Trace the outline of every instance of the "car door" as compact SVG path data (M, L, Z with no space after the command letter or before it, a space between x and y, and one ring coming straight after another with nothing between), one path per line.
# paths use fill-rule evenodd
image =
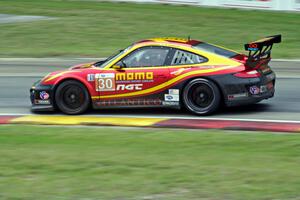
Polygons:
M98 88L101 104L103 106L139 106L162 105L163 97L160 93L164 86L164 83L168 81L170 77L169 69L165 65L165 64L169 57L171 52L170 48L161 46L145 46L147 47L142 47L135 50L117 62L109 69L102 73L97 75L96 88Z

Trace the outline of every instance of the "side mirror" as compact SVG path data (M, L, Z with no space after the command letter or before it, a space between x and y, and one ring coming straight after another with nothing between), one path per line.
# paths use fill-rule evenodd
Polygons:
M126 68L127 67L126 63L122 60L120 61L117 63L115 63L117 64L113 66L113 68L119 70L123 68Z
M114 65L113 68L114 69L118 70L122 69L122 67L118 65Z

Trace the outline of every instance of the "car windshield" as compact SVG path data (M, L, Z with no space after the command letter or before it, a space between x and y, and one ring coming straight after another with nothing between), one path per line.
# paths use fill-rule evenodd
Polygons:
M229 58L231 58L237 55L237 53L233 51L228 50L217 46L211 45L213 44L203 43L199 43L195 45L194 44L193 48L203 51L205 51L211 53L212 53Z
M121 50L116 54L113 55L109 57L103 61L102 61L97 62L93 65L100 68L103 68L114 61L115 59L128 51L132 46L132 45L123 50Z

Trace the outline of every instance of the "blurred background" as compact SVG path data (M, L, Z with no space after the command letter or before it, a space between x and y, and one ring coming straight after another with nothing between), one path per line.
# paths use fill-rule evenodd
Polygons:
M300 16L297 12L300 7L299 0L178 0L174 1L160 0L139 0L126 2L89 0L0 0L0 24L1 28L0 37L0 57L107 57L119 49L125 47L138 40L148 38L170 36L187 38L189 37L225 46L243 52L243 44L268 35L277 34L282 34L284 42L278 48L274 48L273 58L299 58L300 46ZM11 18L12 21L6 20L4 14L9 14L6 19Z

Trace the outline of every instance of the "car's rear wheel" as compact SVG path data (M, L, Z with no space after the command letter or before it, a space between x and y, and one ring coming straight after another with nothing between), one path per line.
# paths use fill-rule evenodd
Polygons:
M68 114L80 114L86 111L88 108L90 104L90 96L85 86L81 83L77 81L73 80L67 80L60 84L57 88L55 94L55 101L57 106L63 113Z
M186 108L190 111L196 114L201 115L207 115L212 113L216 111L220 105L221 97L220 91L219 90L215 83L211 81L206 79L199 78L191 81L185 86L183 93L183 102Z

